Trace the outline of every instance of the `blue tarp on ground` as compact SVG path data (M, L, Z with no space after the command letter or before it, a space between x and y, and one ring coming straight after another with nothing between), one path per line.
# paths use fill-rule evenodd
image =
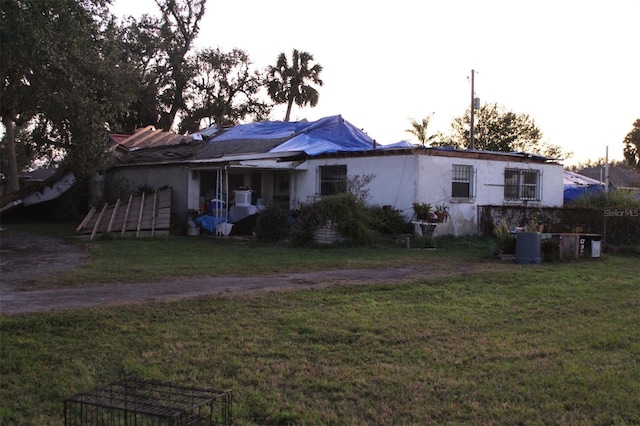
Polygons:
M283 139L283 142L268 152L293 152L297 151L304 152L309 155L345 151L362 151L374 149L375 143L368 135L345 120L340 115L323 118L312 122L261 122L238 125L230 129L219 136L212 138L211 142L238 140L266 140Z
M216 233L217 226L222 223L227 222L227 217L217 217L209 215L203 215L197 217L194 221L195 224L207 230L212 233Z

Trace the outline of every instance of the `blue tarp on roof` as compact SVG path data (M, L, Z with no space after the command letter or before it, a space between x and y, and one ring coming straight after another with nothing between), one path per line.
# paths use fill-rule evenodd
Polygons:
M291 137L297 132L297 128L299 124L309 124L307 123L290 122L269 121L265 122L257 122L237 125L227 130L220 135L212 138L211 142L234 140L259 139L263 140L284 138Z
M230 129L219 136L212 138L211 142L238 140L266 140L281 139L285 141L268 152L288 152L297 151L304 152L311 156L325 153L345 151L362 151L374 149L374 141L362 131L343 119L340 115L323 118L313 122L263 122L238 125Z
M563 179L564 185L564 203L570 203L576 199L588 194L598 193L604 191L605 185L597 180L576 173L570 172L565 170Z
M382 145L378 145L377 149L408 149L415 148L416 146L410 142L406 140L403 140L392 144Z

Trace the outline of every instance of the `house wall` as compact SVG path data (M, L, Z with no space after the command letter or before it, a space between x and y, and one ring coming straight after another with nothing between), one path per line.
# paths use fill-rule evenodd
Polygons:
M172 187L172 220L187 220L187 209L191 202L189 198L191 195L191 187L198 184L197 180L192 178L191 170L183 165L162 166L114 168L109 171L110 178L119 179L123 178L128 182L130 190L135 192L140 186L147 186L157 188L168 187Z
M188 178L186 182L187 192L186 197L187 201L186 206L187 210L200 210L200 182L203 178L201 172L198 170L190 170L187 172L191 174L191 178ZM211 200L205 200L205 203L209 201Z
M534 205L550 207L563 206L563 165L536 162L504 161L458 157L433 156L425 155L420 157L420 180L417 200L434 204L448 204L451 218L447 223L438 226L433 235L451 234L458 235L476 234L478 220L477 216L478 206L487 205L522 205L522 202L504 201L504 171L508 168L539 170L541 174L541 202L529 202L528 205ZM475 199L461 200L452 199L452 175L453 165L468 165L473 167L475 171L474 183L475 187Z
M409 221L413 215L412 203L416 201L448 205L451 218L447 223L438 225L434 235L450 234L467 235L477 233L477 214L479 205L506 205L504 198L504 168L532 169L540 170L542 178L541 201L537 203L529 202L528 206L554 207L563 206L563 165L521 161L497 160L467 156L454 156L386 153L382 155L343 157L313 158L299 165L292 174L290 184L290 207L294 208L301 203L308 202L319 195L319 165L347 165L347 176L357 176L374 175L372 182L366 188L369 192L369 203L383 206L388 205L397 210ZM143 185L158 188L165 186L172 186L172 215L175 220L185 220L189 209L199 209L200 195L200 173L182 165L161 165L163 166L114 168L109 171L110 177L127 179L132 191ZM475 168L475 198L467 200L451 199L452 165L469 165ZM244 184L251 185L251 173L261 172L261 195L269 206L273 195L273 169L237 168L232 173L244 174Z
M406 220L410 220L413 215L412 203L416 201L434 204L445 204L449 206L450 220L436 227L434 235L452 234L457 235L476 234L478 221L477 214L479 205L506 205L504 197L504 169L510 168L540 170L541 174L541 201L536 203L531 202L527 204L549 207L563 206L563 165L534 162L488 160L475 158L426 155L383 155L376 156L312 159L304 163L308 170L297 172L297 197L302 203L319 193L319 177L318 166L347 164L347 174L350 178L355 175L375 175L368 188L371 204L391 206L402 213ZM454 165L471 165L475 171L474 183L475 187L475 198L462 200L452 199L452 170ZM514 206L523 202L509 202Z
M311 159L304 164L307 170L296 172L297 196L298 202L305 202L319 195L319 176L318 167L328 165L342 165L347 164L347 173L349 177L371 175L375 175L372 181L366 188L369 192L369 203L383 206L387 204L400 211L409 219L412 214L412 202L417 198L418 156L408 155L389 156L376 156L330 159Z

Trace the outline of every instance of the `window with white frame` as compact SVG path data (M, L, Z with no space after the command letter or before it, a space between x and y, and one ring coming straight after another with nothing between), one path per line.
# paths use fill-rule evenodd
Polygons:
M510 168L505 169L504 184L504 196L505 200L518 201L541 201L541 174L539 170L523 169L515 169Z
M331 165L329 166L319 166L320 182L320 195L323 196L346 192L347 186L347 165Z
M452 174L452 198L463 199L470 199L475 198L475 190L474 179L475 171L473 166L467 165L453 165Z

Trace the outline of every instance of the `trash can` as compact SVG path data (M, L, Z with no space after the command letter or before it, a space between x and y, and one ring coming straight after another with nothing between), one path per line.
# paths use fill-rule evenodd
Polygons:
M516 232L516 249L514 261L518 264L537 264L541 263L541 234L537 232Z

